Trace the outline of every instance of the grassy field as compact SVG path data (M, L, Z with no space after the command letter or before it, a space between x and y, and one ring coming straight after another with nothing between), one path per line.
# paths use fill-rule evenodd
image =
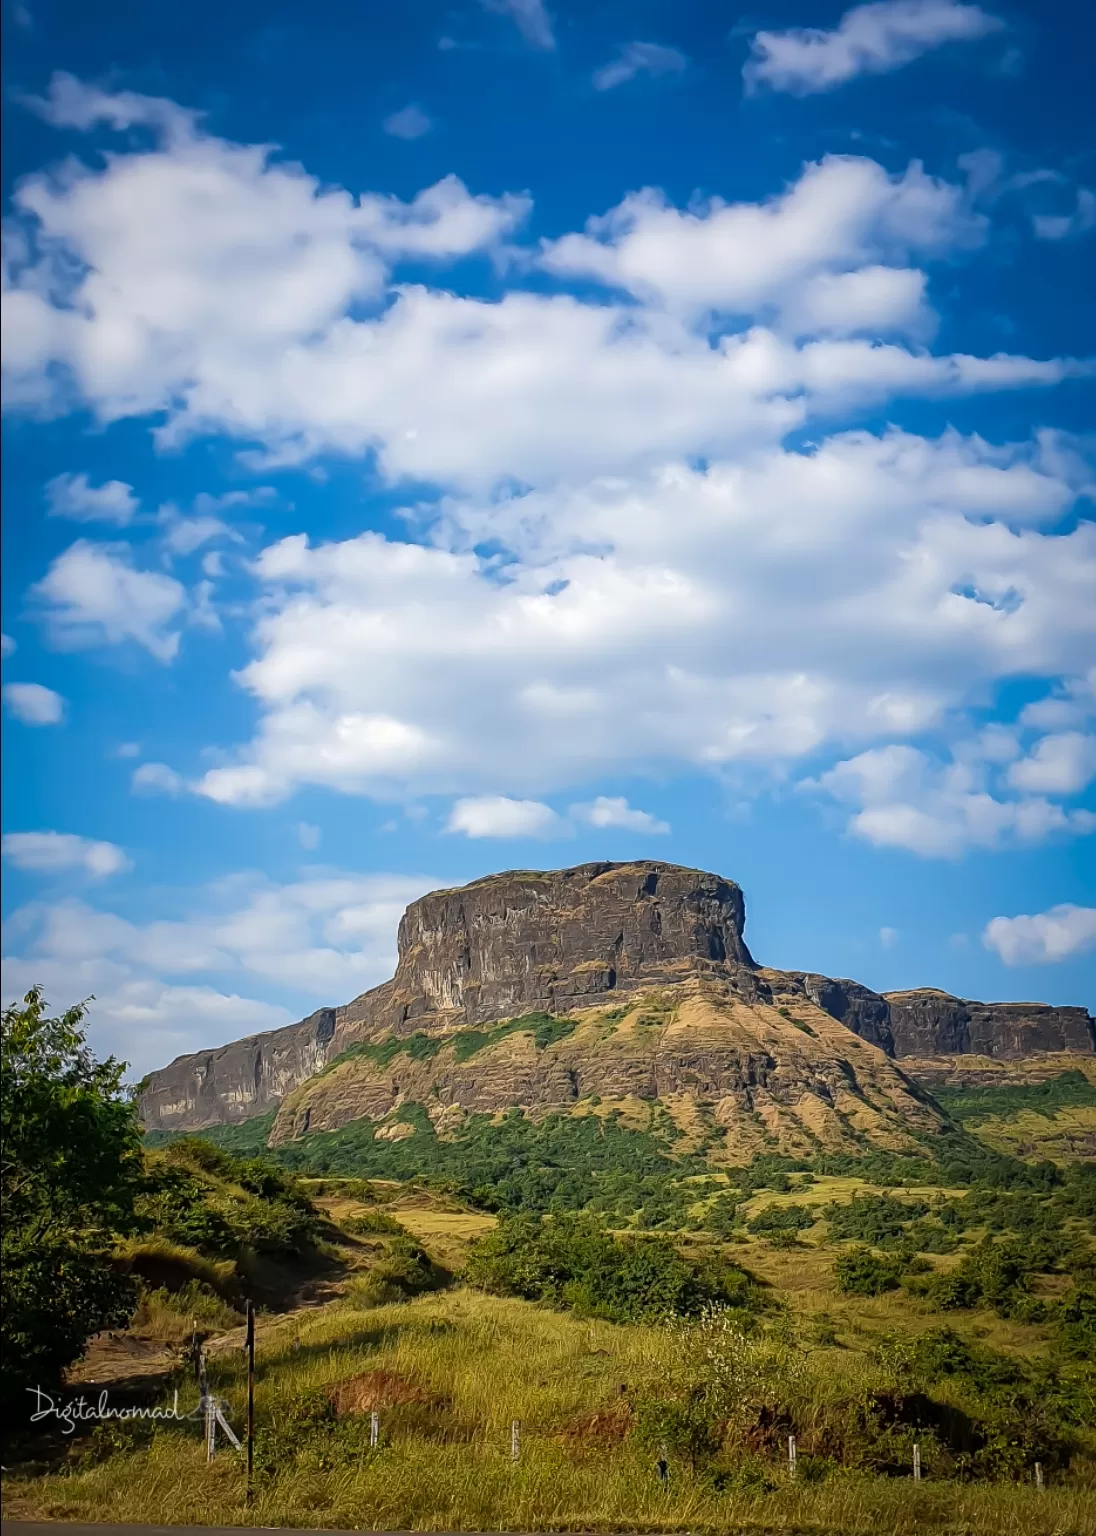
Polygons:
M842 1469L818 1482L808 1454L793 1482L778 1455L746 1457L723 1480L692 1472L685 1457L672 1457L665 1487L655 1473L658 1447L627 1433L626 1403L637 1391L675 1371L674 1336L665 1330L584 1321L525 1303L457 1290L367 1312L337 1305L262 1322L258 1354L259 1468L254 1503L246 1504L241 1460L228 1449L207 1467L197 1424L161 1427L150 1441L126 1449L122 1430L113 1454L95 1464L95 1449L61 1473L5 1480L5 1513L51 1519L378 1529L720 1531L973 1536L1083 1536L1096 1531L1096 1483L1074 1478L1069 1485L934 1483L930 1464L925 1482ZM861 1347L814 1351L812 1392L837 1398L862 1383L869 1364ZM215 1384L238 1427L243 1411L243 1361L237 1350L215 1356ZM372 1408L380 1414L381 1446L371 1452L366 1429ZM520 1460L510 1459L513 1420L520 1422ZM315 1433L321 1404L326 1406L322 1433Z

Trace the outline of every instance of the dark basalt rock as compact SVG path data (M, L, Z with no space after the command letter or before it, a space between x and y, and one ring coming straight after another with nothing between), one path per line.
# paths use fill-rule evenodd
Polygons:
M1038 1052L1071 1052L1085 1054L1096 1052L1096 1029L1091 1015L1082 1007L1063 1007L1034 1003L985 1003L959 998L929 988L884 995L889 1006L895 1053L898 1057L973 1054L1004 1059L1019 1059Z
M767 1006L780 999L807 998L853 1033L893 1057L975 1053L1012 1059L1034 1051L1096 1051L1093 1021L1084 1009L1028 1004L981 1004L929 990L881 995L851 980L836 980L814 973L765 971L756 966L744 941L745 902L739 885L716 875L652 860L627 863L590 863L557 872L514 871L428 895L408 907L399 927L399 959L395 977L343 1007L322 1009L299 1023L176 1060L143 1083L140 1107L147 1129L192 1130L263 1114L357 1040L383 1034L440 1033L537 1011L561 1014L610 1003L620 995L697 978L718 981L745 1005Z

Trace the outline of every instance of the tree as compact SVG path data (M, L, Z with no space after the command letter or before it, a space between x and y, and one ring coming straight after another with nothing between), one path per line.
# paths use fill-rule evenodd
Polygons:
M74 1006L58 1018L48 1017L41 990L34 987L20 1004L4 1009L0 1031L0 1202L3 1317L0 1332L3 1357L2 1392L7 1407L24 1401L27 1387L50 1387L82 1353L94 1332L125 1323L133 1307L134 1283L110 1265L114 1238L135 1226L134 1201L142 1182L141 1140L135 1109L120 1080L125 1066L111 1058L98 1062L85 1044L85 1004Z

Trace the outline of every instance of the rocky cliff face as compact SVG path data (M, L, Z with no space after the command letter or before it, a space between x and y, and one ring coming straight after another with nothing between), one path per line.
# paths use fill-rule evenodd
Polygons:
M325 1007L295 1025L249 1037L214 1050L178 1058L167 1067L148 1076L141 1085L140 1106L146 1129L199 1129L215 1124L237 1122L265 1112L280 1103L285 1094L323 1068L335 1030L336 1010Z
M744 899L734 881L652 860L625 864L595 863L555 872L508 872L427 896L409 906L399 927L399 963L394 978L341 1008L320 1010L301 1023L178 1060L145 1080L140 1106L148 1129L193 1130L262 1113L280 1104L355 1043L423 1034L436 1036L537 1011L570 1016L601 1009L627 1012L630 998L659 989L716 985L721 1019L736 1010L739 1032L733 1057L706 1060L707 1092L727 1098L737 1081L748 1096L770 1094L770 1066L760 1076L742 1033L776 1027L783 1039L789 1011L800 1013L797 1046L823 1018L839 1027L838 1042L857 1037L885 1057L934 1057L955 1052L1010 1058L1032 1051L1096 1051L1093 1021L1083 1009L971 1002L930 991L881 995L851 981L811 973L770 971L756 966L744 941ZM519 1072L517 1062L480 1097L463 1073L458 1097L461 1103L560 1103L607 1092L641 1097L684 1091L690 1072L677 1034L674 1059L648 1060L655 1036L647 1029L643 1049L626 1071L618 1060L612 1082L605 1075L612 1052L598 1066L569 1060L574 1045L539 1063L557 1074L543 1091ZM293 1132L331 1122L327 1088L314 1104L294 1110ZM775 1078L786 1098L801 1067L801 1087L818 1076L794 1050ZM370 1094L389 1107L405 1088L383 1089L371 1080Z
M975 1054L1009 1061L1042 1052L1068 1052L1088 1055L1096 1051L1096 1031L1093 1018L1082 1007L1058 1007L1034 1003L985 1003L962 999L930 989L885 994L896 1057L931 1057L956 1054Z

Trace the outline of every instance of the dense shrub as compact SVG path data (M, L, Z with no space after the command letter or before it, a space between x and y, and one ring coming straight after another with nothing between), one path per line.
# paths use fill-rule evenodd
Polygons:
M465 1274L470 1283L490 1292L571 1307L581 1314L622 1322L660 1319L667 1316L696 1314L713 1302L753 1312L763 1304L760 1289L749 1275L717 1254L688 1260L665 1238L615 1239L590 1221L572 1217L537 1219L515 1216L473 1246Z
M774 1203L766 1206L748 1222L748 1231L757 1234L763 1234L781 1232L795 1232L808 1228L814 1224L817 1215L811 1208L795 1203L780 1205Z
M383 1210L369 1210L346 1218L342 1223L344 1230L353 1235L371 1236L376 1235L396 1235L405 1234L406 1230L399 1221Z
M436 1290L448 1283L451 1278L447 1271L432 1262L422 1248L411 1238L405 1235L393 1239L388 1245L383 1258L362 1278L354 1281L347 1289L346 1298L351 1305L374 1306L400 1302L427 1291Z
M837 1286L842 1293L875 1296L898 1287L900 1275L899 1266L893 1258L876 1256L869 1248L854 1246L839 1254L834 1263L833 1272Z

